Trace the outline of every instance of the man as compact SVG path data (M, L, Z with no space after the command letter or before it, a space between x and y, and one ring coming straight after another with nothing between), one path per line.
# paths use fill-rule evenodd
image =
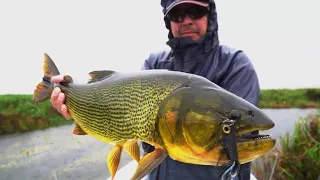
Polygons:
M258 104L260 89L257 75L249 59L243 51L234 49L224 45L220 45L218 35L218 28L216 8L214 0L199 1L195 0L162 0L161 4L163 8L164 18L166 27L169 31L167 44L172 48L168 51L155 53L151 53L148 59L146 59L142 68L143 70L154 69L168 69L174 71L180 71L200 75L210 80L225 89L245 99L255 105ZM181 163L172 159L168 156L159 166L148 175L149 180L161 179L162 180L176 180L180 179L187 180L204 180L209 179L211 180L218 179L227 167L204 166ZM55 89L51 99L53 106L68 119L72 119L66 107L63 103L64 99L64 94L60 93L60 89ZM250 163L241 165L236 179L250 179ZM146 153L151 152L154 148L150 145L143 142L142 147ZM62 80L62 76L52 77L52 82L58 82Z

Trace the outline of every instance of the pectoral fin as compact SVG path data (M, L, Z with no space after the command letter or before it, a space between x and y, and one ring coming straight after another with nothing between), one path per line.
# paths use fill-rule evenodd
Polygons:
M87 133L76 123L75 122L75 126L73 130L73 134L78 135L87 135Z
M113 180L116 174L120 161L123 147L121 145L117 144L116 145L109 153L107 157L107 160L109 171L111 175L111 179Z
M132 180L139 180L141 179L148 174L154 169L166 158L167 154L163 149L159 147L155 147L155 150L152 152L147 154L143 157L141 158L139 162L136 170L135 173L131 179Z
M140 158L140 150L138 144L138 142L136 141L133 141L126 143L124 147L124 150L134 159L138 162L139 162Z

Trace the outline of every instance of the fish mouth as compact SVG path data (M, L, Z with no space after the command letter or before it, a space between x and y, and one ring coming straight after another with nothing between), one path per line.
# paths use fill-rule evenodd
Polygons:
M237 143L241 143L253 141L267 140L271 140L273 138L269 135L259 134L253 134L247 133L249 134L244 134L240 136L236 136Z
M247 127L238 129L238 133L236 135L236 139L238 143L242 143L246 142L255 141L270 140L274 140L271 135L267 134L264 134L260 132L263 131L268 130L274 127L274 123L273 125L257 127L255 128L251 128ZM259 134L252 134L253 131L259 131Z

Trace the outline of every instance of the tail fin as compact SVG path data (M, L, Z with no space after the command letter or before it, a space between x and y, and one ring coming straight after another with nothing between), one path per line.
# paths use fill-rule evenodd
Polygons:
M51 81L51 77L54 76L59 75L60 73L57 68L55 64L49 56L45 53L44 56L44 62L43 66L44 76L42 79L42 82L39 83L34 91L34 95L33 100L35 102L41 102L49 98L50 97L53 90L53 85Z

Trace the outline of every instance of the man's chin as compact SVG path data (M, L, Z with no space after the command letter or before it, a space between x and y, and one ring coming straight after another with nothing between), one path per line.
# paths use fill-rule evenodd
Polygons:
M197 35L199 34L193 33L189 33L181 35L181 38L191 38L193 40L198 40L201 38Z

